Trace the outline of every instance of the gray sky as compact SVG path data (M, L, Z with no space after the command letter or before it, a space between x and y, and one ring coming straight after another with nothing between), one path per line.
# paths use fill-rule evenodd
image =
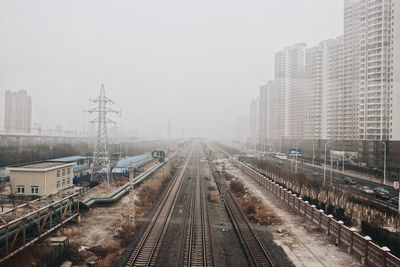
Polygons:
M58 0L36 1L0 0L0 128L3 129L4 113L4 90L27 89L31 95L33 103L33 122L41 122L44 127L49 128L61 123L66 129L83 129L84 121L82 111L88 108L89 98L94 98L98 93L101 83L105 84L107 95L134 120L165 135L167 122L170 117L175 133L183 129L185 135L230 137L232 129L231 124L235 117L248 112L250 99L257 95L259 85L273 78L273 60L274 52L297 42L305 42L312 47L321 40L335 37L343 32L343 0L219 0L205 0L199 1L177 0L150 1ZM124 122L128 128L135 128L135 124Z

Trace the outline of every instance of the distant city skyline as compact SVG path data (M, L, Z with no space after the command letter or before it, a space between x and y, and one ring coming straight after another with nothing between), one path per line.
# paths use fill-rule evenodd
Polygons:
M193 3L181 0L148 2L112 1L74 1L41 1L39 5L30 1L0 1L0 34L7 37L0 44L0 96L7 90L28 90L35 101L32 121L41 123L44 129L60 124L66 129L88 129L88 117L83 118L83 110L89 109L89 99L97 96L101 83L105 84L106 92L122 109L129 111L129 118L162 135L166 135L166 124L169 118L173 121L174 129L182 129L186 136L196 136L233 137L232 126L236 117L247 112L250 99L257 93L258 86L273 78L273 62L274 52L297 41L316 44L321 40L340 34L342 27L342 0L311 0L304 2L296 0L268 1L204 1ZM135 124L126 121L126 127L137 129ZM0 98L0 118L3 103Z
M372 165L380 164L382 156L386 153L386 141L400 141L400 4L388 0L378 1L344 0L344 26L342 34L320 42L318 46L310 47L304 43L296 43L275 53L275 78L262 87L270 88L270 98L266 98L263 88L256 99L258 105L253 101L250 106L250 131L249 140L253 143L266 143L271 146L285 143L296 143L302 140L335 140L341 142L344 148L345 141L356 141L346 145L348 150L359 153L363 163L368 162ZM269 129L265 128L268 122L272 122Z
M22 90L16 91L6 90L4 96L5 107L4 112L4 131L7 133L31 133L32 121L32 99L28 94L26 90Z

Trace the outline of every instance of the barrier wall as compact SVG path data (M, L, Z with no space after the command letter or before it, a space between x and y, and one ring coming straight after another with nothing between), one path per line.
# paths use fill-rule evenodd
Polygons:
M323 210L316 209L315 205L310 205L307 201L303 201L302 198L276 183L270 178L276 176L271 173L267 172L265 176L261 174L247 165L231 157L230 158L238 167L252 178L271 191L279 198L285 202L291 207L310 221L319 226L329 236L335 238L335 244L347 248L347 251L361 259L362 263L371 266L398 267L400 266L400 259L393 255L387 247L381 247L372 242L371 238L368 236L362 236L353 228L349 228L342 223L344 222L335 220L332 215L325 214Z

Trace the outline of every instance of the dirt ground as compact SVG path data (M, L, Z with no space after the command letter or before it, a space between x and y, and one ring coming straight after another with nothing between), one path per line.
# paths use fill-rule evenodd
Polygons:
M99 264L95 266L112 266L113 262L122 254L126 245L136 230L128 227L128 214L129 196L124 196L121 200L114 204L109 206L97 206L81 214L81 221L78 223L71 223L59 230L56 235L61 236L68 236L70 239L70 258L74 266L86 266L90 262ZM171 165L166 165L164 170L160 170L148 180L142 183L137 189L137 198L135 202L135 219L140 222L141 217L145 215L151 204L142 205L142 201L148 203L149 197L154 197L158 196L164 182L170 174L171 170ZM118 187L122 185L128 180L120 179L108 189L105 187L100 187L92 191L90 195L107 195Z
M318 229L312 225L308 225L299 215L295 213L284 203L275 197L273 193L260 186L252 179L226 160L222 161L226 171L244 184L248 193L253 197L262 202L269 211L273 212L278 219L271 224L267 226L273 234L274 241L283 248L286 253L296 266L305 266L309 267L326 266L362 266L357 259L348 254L343 250L337 247L332 243L328 239L324 234L320 233Z

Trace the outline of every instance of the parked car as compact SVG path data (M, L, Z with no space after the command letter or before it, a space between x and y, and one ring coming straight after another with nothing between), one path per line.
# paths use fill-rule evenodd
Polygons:
M398 206L399 204L399 197L392 197L391 199L391 203Z
M344 179L344 183L347 184L351 185L355 185L358 183L356 181L349 177L345 177Z
M390 195L388 190L382 187L375 187L373 190L376 197L382 199L386 200L390 199Z
M278 164L279 165L284 165L283 161L279 161Z
M374 194L374 192L370 187L366 186L362 186L359 188L361 193L368 194Z

